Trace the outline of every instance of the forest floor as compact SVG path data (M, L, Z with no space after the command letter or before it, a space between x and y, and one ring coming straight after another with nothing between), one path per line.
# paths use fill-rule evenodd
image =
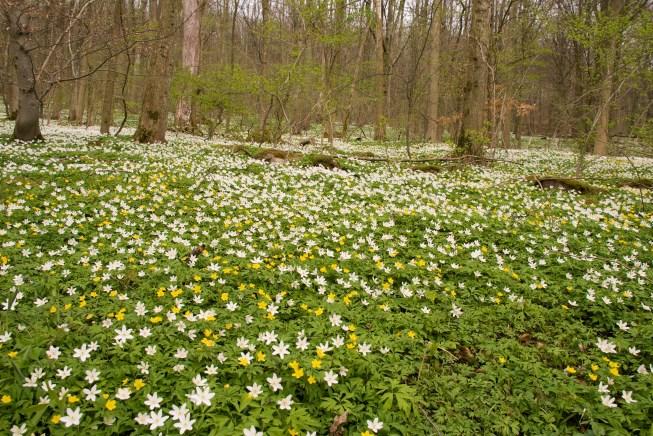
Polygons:
M581 180L576 179L576 155L561 150L503 150L481 167L450 162L368 162L354 156L402 158L402 148L340 143L327 151L340 157L324 168L323 147L289 147L301 155L289 162L269 159L255 147L227 141L210 142L181 135L162 145L139 145L126 138L101 137L91 129L51 126L44 129L47 142L36 144L8 143L11 124L0 123L0 303L0 433L148 434L152 432L229 435L345 435L566 434L643 434L653 431L653 274L649 268L653 260L653 159L586 157ZM421 158L447 155L446 146L421 144L412 151Z

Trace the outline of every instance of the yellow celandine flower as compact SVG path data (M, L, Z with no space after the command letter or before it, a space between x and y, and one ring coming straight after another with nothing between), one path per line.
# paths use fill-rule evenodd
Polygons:
M266 354L264 352L260 351L256 353L256 360L259 362L265 362L266 358Z
M296 360L292 360L294 361L289 362L288 366L293 369L296 370L299 368L300 368L300 364Z
M597 370L598 372L599 366L595 364L594 364L592 364L591 367L592 371L596 372Z
M201 343L208 347L212 347L215 345L215 341L205 337L201 341Z
M347 349L353 349L355 346L355 344L351 343L347 343L346 345Z
M313 359L311 363L312 368L317 369L321 368L322 361L318 359Z
M125 316L124 315L124 314L119 312L115 315L115 319L119 321L123 321Z
M598 378L597 374L591 373L590 372L589 377L592 381L596 381Z
M363 431L365 432L361 432L361 436L375 436L369 431Z
M183 290L179 289L176 289L170 292L171 297L176 298L182 295L183 294Z
M53 305L54 306L51 306L50 310L49 308L50 313L56 313L57 311L57 307Z
M303 377L304 375L304 370L301 368L299 368L294 370L292 376L298 379L299 379Z
M288 431L290 436L297 436L299 435L298 431L292 428L289 428Z
M309 384L315 384L317 381L317 379L313 376L309 376L307 380Z
M142 389L145 385L145 384L142 379L138 378L140 379L136 379L133 384L135 389L138 390Z
M324 310L324 309L320 307L316 309L315 310L314 312L316 316L321 316L323 314Z
M4 396L3 394L0 400L3 404L8 404L12 402L12 397L9 395L5 394Z
M110 411L111 411L115 410L116 406L117 405L116 400L112 399L106 402L105 407Z
M201 276L196 274L196 275L193 276L193 278L195 281L199 281L201 280Z
M162 321L162 317L160 316L154 316L156 317L152 317L148 320L153 324L157 324L161 322Z
M416 333L414 331L410 330L407 334L410 338L414 338L416 337Z
M263 301L259 301L257 304L259 309L261 309L263 310L267 308L267 302Z
M240 365L246 367L250 365L250 361L245 357L240 357L238 361Z
M612 367L614 368L610 368L609 372L614 376L620 376L618 367Z
M18 353L15 351L10 351L12 352L8 352L7 354L10 358L14 358L16 357Z
M67 403L73 404L77 402L79 402L79 397L78 397L74 395L69 395L67 401L69 402Z
M60 422L61 416L56 414L51 417L51 423L54 424L58 424Z
M575 374L577 372L575 368L573 367L567 366L565 370L568 374Z
M505 357L501 356L500 358L499 356L498 362L503 365L504 364L508 361L507 360Z
M157 290L157 297L159 297L160 298L165 296L165 290L162 288L161 288Z

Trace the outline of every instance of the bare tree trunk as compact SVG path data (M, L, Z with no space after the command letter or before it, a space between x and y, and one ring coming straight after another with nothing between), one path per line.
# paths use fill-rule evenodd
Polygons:
M440 140L438 124L437 120L439 113L439 88L441 33L443 12L443 4L438 5L438 0L433 0L432 8L438 8L437 12L433 10L431 15L433 22L430 29L430 37L431 41L429 57L430 80L429 84L427 104L427 138L431 141L436 142Z
M458 147L466 154L481 155L483 151L483 138L486 116L487 90L488 74L487 59L490 35L490 0L472 0L472 20L470 33L469 50L470 61L468 77L464 92L463 115L462 123L457 143Z
M12 40L9 34L6 49L5 63L4 68L5 74L5 78L3 86L3 95L7 119L12 120L16 119L18 108L18 90L16 78L16 70L13 61L15 49L15 42Z
M116 68L116 57L114 56L109 61L105 78L101 114L101 121L100 132L104 134L109 134L113 121ZM122 1L117 1L114 8L112 35L115 42L120 38L121 31Z
M267 71L268 25L270 10L270 0L261 0L262 19L261 28L262 34L260 40L259 54L260 66L260 73L262 78L264 79ZM274 103L272 99L270 101L270 105L267 105L267 96L263 94L259 100L260 133L259 138L262 142L267 142L270 135L266 133L268 120L270 112Z
M504 149L510 148L511 144L511 127L512 109L509 107L502 107L501 117L502 117L501 121L502 125L502 145Z
M342 134L343 138L347 138L351 115L353 108L353 103L356 96L356 86L359 79L361 66L363 59L370 23L369 19L366 19L364 29L360 37L357 49L356 56L353 66L354 70L352 76L352 80L349 89L349 98L343 115L342 128ZM367 15L363 14L361 15L364 17Z
M385 128L386 122L385 118L386 114L385 86L386 88L384 56L382 0L373 0L374 14L374 25L375 47L374 54L375 62L376 88L377 95L376 104L376 108L374 132L374 139L379 140L384 140L386 136L386 130Z
M145 143L164 142L167 127L168 105L168 94L173 62L170 55L171 37L175 32L177 22L178 0L161 0L159 19L157 23L157 39L150 56L138 128L134 135L134 139L139 142Z
M600 87L600 96L598 120L596 128L596 135L594 145L594 153L600 155L604 155L608 154L609 132L610 114L613 86L613 78L617 48L617 43L616 38L612 37L601 55L603 74ZM606 14L611 17L616 17L620 12L623 7L623 0L608 0L605 2L606 8Z
M199 0L183 0L183 33L182 64L184 69L188 71L192 75L197 75L199 71L200 57L200 20L201 16L199 8ZM176 124L179 129L184 131L191 130L192 112L192 108L191 99L187 96L181 96L178 102L176 112Z
M9 36L12 47L13 60L16 73L16 81L18 89L18 108L13 135L14 139L26 141L43 140L40 128L39 121L41 113L41 102L37 94L33 62L29 51L32 37L31 16L19 10L12 10L7 13L9 21Z

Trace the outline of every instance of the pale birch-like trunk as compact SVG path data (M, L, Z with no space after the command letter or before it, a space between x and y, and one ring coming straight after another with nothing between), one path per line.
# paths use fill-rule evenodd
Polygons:
M376 90L374 137L375 140L384 140L386 135L386 106L386 94L385 89L386 85L385 74L384 52L383 41L384 40L383 29L382 0L373 0L374 16L374 33L375 39L374 62L375 70L374 68Z

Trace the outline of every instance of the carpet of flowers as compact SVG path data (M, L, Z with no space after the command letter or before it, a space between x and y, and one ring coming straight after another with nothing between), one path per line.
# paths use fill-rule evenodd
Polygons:
M0 143L0 434L114 434L325 435L336 419L341 421L346 435L437 434L625 434L653 432L653 291L650 267L653 256L651 190L616 187L611 178L653 174L653 160L606 158L589 160L588 170L602 191L588 196L558 189L545 190L521 180L529 172L566 174L574 170L574 156L563 152L511 151L506 157L521 163L459 169L430 174L398 165L350 160L339 170L293 164L269 164L235 155L211 143L180 136L165 145L145 146L76 128L48 127L44 144ZM0 135L9 133L11 125L0 124Z

